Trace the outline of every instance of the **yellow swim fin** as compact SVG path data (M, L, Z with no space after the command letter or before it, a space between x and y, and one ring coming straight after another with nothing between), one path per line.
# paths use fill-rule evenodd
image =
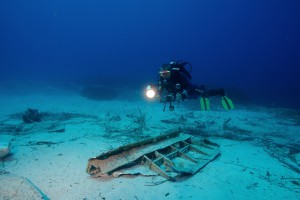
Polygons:
M234 109L234 105L231 99L230 100L227 96L223 96L222 98L221 96L221 102L225 110L230 110Z
M201 110L209 111L210 109L210 103L208 98L202 97L200 99L200 104Z

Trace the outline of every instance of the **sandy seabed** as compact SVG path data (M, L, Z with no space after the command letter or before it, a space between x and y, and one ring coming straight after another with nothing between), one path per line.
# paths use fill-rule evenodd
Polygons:
M212 99L212 111L200 111L198 102L193 100L175 103L175 110L171 112L167 109L163 113L163 104L156 102L149 102L141 98L122 98L98 101L88 99L81 96L76 92L52 87L42 90L36 90L32 92L10 93L4 92L0 93L0 140L11 142L11 155L1 160L0 167L0 199L33 199L37 198L64 199L138 200L149 199L277 199L299 200L300 195L300 177L299 173L300 155L300 118L299 111L276 108L267 108L255 106L236 105L236 109L228 112L223 110L218 99ZM88 159L107 151L129 143L167 132L179 128L193 137L204 137L220 145L221 156L209 164L193 176L184 177L175 182L167 181L160 183L161 178L157 176L147 177L143 176L110 178L94 178L86 173ZM22 113L29 108L36 108L43 116L43 121L38 123L24 124L22 118Z

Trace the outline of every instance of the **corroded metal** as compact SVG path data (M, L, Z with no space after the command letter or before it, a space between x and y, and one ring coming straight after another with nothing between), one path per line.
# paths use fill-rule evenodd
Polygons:
M190 175L194 174L205 166L220 154L219 146L218 145L207 140L201 139L197 140L179 130L171 132L165 134L120 147L102 154L94 158L89 159L86 172L94 177L109 176L116 174L119 176L126 174L132 174L129 169L139 166L150 170L160 175L169 180L175 181L177 177L186 174ZM142 169L138 174L143 174Z

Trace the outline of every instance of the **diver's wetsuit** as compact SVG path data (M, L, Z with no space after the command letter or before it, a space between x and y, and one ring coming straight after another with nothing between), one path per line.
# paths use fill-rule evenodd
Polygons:
M160 96L163 96L166 91L168 95L169 94L172 94L175 99L176 94L183 94L182 99L186 99L187 98L191 99L200 97L201 96L205 97L220 96L225 96L225 92L224 89L211 90L207 90L204 85L200 86L195 85L191 82L191 78L192 78L189 72L183 67L187 64L186 62L180 63L175 63L177 62L170 64L163 64L161 68L161 70L169 70L170 72L170 77L168 78L164 78L160 76L158 82L158 92ZM182 92L186 91L187 95Z

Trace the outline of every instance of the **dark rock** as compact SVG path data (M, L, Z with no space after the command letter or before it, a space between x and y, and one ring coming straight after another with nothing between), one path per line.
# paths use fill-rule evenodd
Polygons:
M29 108L24 112L23 117L23 121L24 123L28 123L41 122L42 120L42 116L38 111L38 109L35 109Z

